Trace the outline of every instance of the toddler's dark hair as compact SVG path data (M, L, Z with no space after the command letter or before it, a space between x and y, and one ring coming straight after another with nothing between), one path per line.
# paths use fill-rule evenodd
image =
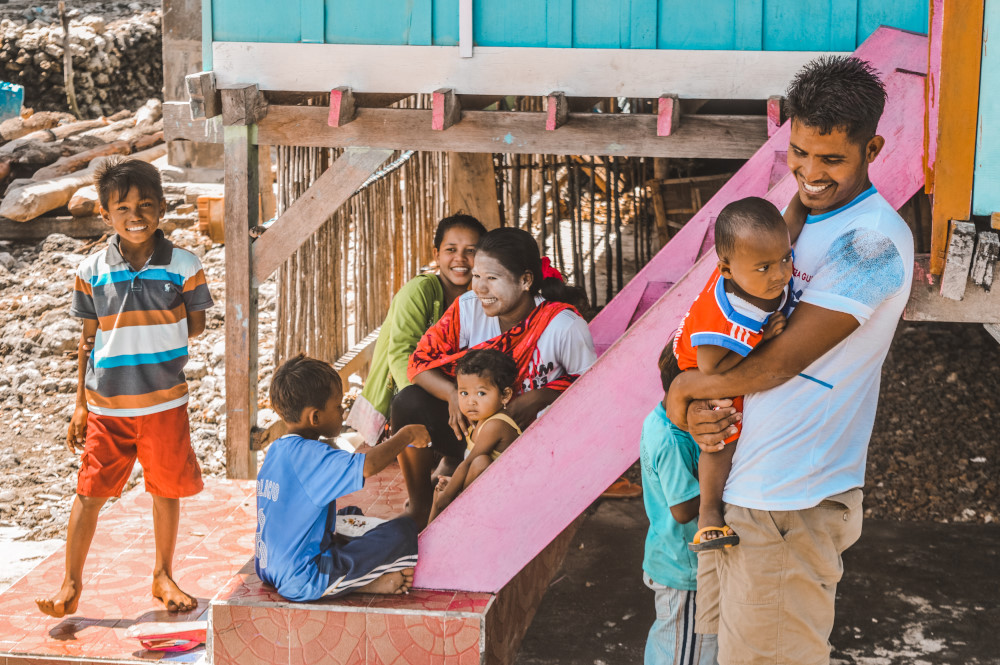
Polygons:
M336 370L327 362L300 354L284 363L275 371L269 391L271 406L286 423L297 422L306 407L322 409L333 394L334 388L342 391L342 381Z
M676 333L670 339L662 350L658 360L658 366L662 385L664 393L668 392L672 382L681 372L675 355L673 351L674 340Z
M879 120L883 112L886 99L885 87L873 66L864 60L848 56L822 56L807 64L792 80L786 92L785 112L788 118L797 120L807 126L817 128L823 134L829 134L834 128L842 128L853 142L863 147L876 133Z
M729 258L741 243L754 235L783 231L787 232L787 226L781 214L775 206L767 200L757 197L749 197L729 203L719 214L715 224L714 236L718 257Z
M433 245L435 249L440 249L445 233L452 228L464 228L476 233L481 238L487 234L487 230L477 218L466 214L456 214L442 219L438 224L435 232Z
M581 287L568 285L561 279L553 277L543 279L540 291L541 295L548 301L565 303L573 306L584 319L588 321L592 318L589 300L585 289Z
M160 173L155 167L146 162L116 155L108 158L94 170L94 183L98 193L101 206L107 210L113 192L119 200L127 196L130 189L134 187L138 189L140 196L162 202L164 198Z
M489 378L501 392L505 389L514 387L518 377L518 366L511 356L495 349L480 349L468 351L456 364L455 374L472 375Z

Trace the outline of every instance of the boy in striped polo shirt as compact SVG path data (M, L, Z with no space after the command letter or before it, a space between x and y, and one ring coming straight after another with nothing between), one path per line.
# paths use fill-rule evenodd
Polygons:
M152 592L172 612L193 610L198 600L183 592L173 580L172 562L178 527L180 498L194 495L202 489L201 473L190 440L187 410L188 390L183 371L188 355L187 340L205 331L206 311L213 304L200 262L194 254L174 246L157 227L166 209L159 173L150 163L111 157L94 173L104 219L115 231L106 248L82 261L77 272L71 314L84 320L80 345L77 401L67 436L68 449L75 453L82 448L77 493L68 524L66 570L62 587L53 597L35 599L40 611L56 618L75 613L81 595L83 566L97 525L99 511L108 498L120 495L137 457L142 466L146 490L153 495L155 553ZM84 345L89 337L95 338L92 353Z

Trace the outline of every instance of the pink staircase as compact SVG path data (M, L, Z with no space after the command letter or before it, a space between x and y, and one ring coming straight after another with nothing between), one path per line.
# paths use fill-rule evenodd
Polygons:
M723 205L743 196L764 196L783 208L795 191L794 179L786 174L772 188L771 183L783 171L774 156L787 152L790 128L787 122L590 324L600 360L471 487L422 533L415 585L425 588L494 592L502 588L572 522L614 480L637 459L641 422L663 395L655 363L660 351L712 270L711 227ZM879 129L887 145L871 169L872 181L890 203L899 208L922 186L924 75L927 69L927 37L882 27L858 48L856 55L873 63L886 81L889 99Z

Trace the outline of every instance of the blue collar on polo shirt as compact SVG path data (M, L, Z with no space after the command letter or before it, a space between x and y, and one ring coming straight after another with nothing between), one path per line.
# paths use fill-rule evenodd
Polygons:
M806 222L808 224L816 223L822 221L840 213L854 206L868 198L877 192L875 187L872 185L867 189L842 207L817 215L807 215Z

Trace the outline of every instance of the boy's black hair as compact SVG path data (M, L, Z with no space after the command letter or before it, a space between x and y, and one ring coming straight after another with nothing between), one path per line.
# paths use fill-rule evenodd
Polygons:
M435 232L433 245L435 249L439 249L443 241L445 233L452 228L465 228L475 233L481 238L487 234L487 230L478 219L470 215L460 213L442 219L438 224Z
M873 66L866 61L850 56L821 56L808 63L792 80L786 92L785 112L789 119L796 119L802 124L819 129L820 133L827 134L837 128L843 129L851 141L863 147L876 134L878 122L883 112L886 99L885 87Z
M740 244L753 235L782 231L787 232L787 226L781 214L775 206L767 200L757 197L747 197L728 204L719 214L715 224L714 235L717 253L720 258L729 258Z
M477 253L485 254L496 260L517 279L526 272L530 272L533 278L529 293L533 296L539 293L542 283L542 263L537 243L530 233L524 230L511 227L502 227L490 231L483 237L479 244Z
M147 162L120 156L111 156L101 163L94 171L94 183L98 193L101 206L107 211L113 193L119 200L127 196L129 191L134 187L138 189L140 196L158 201L164 200L161 178L159 170Z
M511 356L495 349L479 349L467 352L456 364L455 370L456 376L460 374L488 377L501 392L505 389L514 387L518 377L518 366Z
M665 394L668 392L672 382L681 372L679 365L673 351L674 340L676 333L670 339L662 350L658 360L658 365L662 386Z
M300 418L305 407L323 409L333 393L334 389L342 390L342 381L336 370L327 362L301 354L285 362L275 371L269 391L271 406L286 423L296 423Z

